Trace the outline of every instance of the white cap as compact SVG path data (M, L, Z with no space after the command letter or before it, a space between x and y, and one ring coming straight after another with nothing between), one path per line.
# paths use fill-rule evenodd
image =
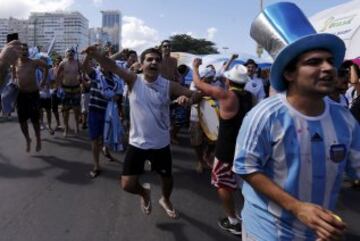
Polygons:
M235 83L242 84L246 84L249 80L249 78L247 74L247 69L244 65L238 64L232 68L224 73L225 78L226 78Z

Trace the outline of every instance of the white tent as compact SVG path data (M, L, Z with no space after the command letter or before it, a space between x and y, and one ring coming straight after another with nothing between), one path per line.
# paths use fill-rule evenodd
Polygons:
M185 77L186 84L190 84L192 80L192 63L195 58L202 58L202 64L200 68L200 72L206 66L210 64L214 66L218 75L224 63L224 62L228 61L230 57L229 55L220 54L198 55L182 52L171 52L171 56L177 59L179 65L185 64L191 69ZM230 68L236 64L243 64L249 59L253 59L258 65L262 69L266 68L270 68L273 61L269 58L259 58L255 56L247 54L240 53L238 58L234 60Z
M218 54L200 55L196 55L188 53L180 52L173 52L170 54L178 60L178 65L183 64L188 65L186 66L192 67L192 62L194 58L201 58L203 62L202 66L205 66L209 64L212 64L217 70L221 68L221 67L224 62L229 60L230 56L231 55ZM262 68L269 68L273 61L269 59L263 58L259 58L250 54L240 53L238 58L234 61L234 64L244 64L247 60L248 59L252 59Z
M347 48L346 55L345 59L352 59L360 56L360 0L355 0L348 2L323 11L316 14L309 19L313 25L318 32L322 32L331 33L336 35L340 37L345 43Z

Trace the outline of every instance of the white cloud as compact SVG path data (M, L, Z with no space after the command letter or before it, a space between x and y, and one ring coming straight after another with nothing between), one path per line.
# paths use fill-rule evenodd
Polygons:
M103 1L104 0L93 0L91 1L95 4L94 5L98 6L102 5Z
M215 38L214 37L218 30L216 28L212 27L210 28L208 28L207 31L207 39L211 41Z
M59 10L65 10L69 8L74 2L74 0L7 0L5 1L1 1L0 14L2 18L14 17L19 18L27 18L30 14L30 12L49 12Z
M139 52L143 51L145 49L150 47L154 47L155 45L159 45L160 41L160 37L159 32L155 29L148 26L143 22L145 21L135 17L125 16L121 19L123 20L122 31L122 48L128 48L133 49Z

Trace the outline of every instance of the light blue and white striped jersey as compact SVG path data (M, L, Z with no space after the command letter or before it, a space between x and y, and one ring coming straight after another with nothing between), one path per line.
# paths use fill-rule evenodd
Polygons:
M261 102L248 113L244 120L240 131L237 140L233 172L240 174L249 174L257 172L262 172L291 195L300 200L317 204L331 210L334 209L341 184L344 170L353 178L360 178L360 127L348 110L337 104L333 104L325 101L325 110L320 116L312 117L306 116L297 111L287 102L285 94L278 94ZM261 241L315 240L314 233L299 221L290 213L286 211L263 195L256 191L245 181L242 190L245 200L245 204L242 212L242 216L246 231Z

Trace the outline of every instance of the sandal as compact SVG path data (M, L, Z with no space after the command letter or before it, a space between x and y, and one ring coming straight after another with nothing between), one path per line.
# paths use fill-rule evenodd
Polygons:
M152 210L151 197L151 191L150 184L147 183L143 185L143 188L147 190L149 196L149 200L146 206L144 199L142 197L141 200L141 208L142 212L146 215L150 215Z
M92 179L93 179L100 175L101 171L99 169L95 170L90 171L90 173L89 174Z
M174 208L170 209L166 204L163 198L162 197L159 201L159 205L162 207L165 212L170 218L175 219L178 217L177 213Z

